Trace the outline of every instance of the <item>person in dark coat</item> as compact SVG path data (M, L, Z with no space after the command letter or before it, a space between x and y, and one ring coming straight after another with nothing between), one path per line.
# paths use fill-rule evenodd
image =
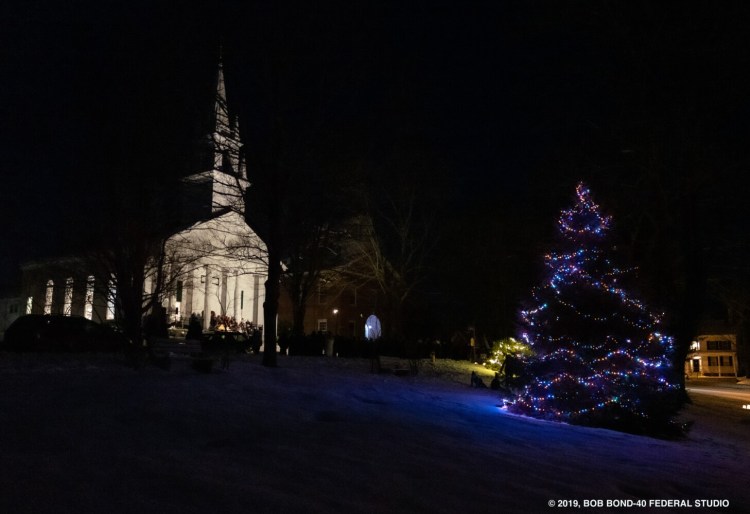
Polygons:
M193 340L200 340L202 333L202 326L199 320L197 315L192 314L189 321L188 330L186 335L186 339Z
M471 378L471 387L480 388L485 388L487 387L482 380L476 373L477 372L472 371Z

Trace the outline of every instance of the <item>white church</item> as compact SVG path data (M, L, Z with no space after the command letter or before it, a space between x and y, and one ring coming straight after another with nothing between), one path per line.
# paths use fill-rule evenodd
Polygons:
M205 149L203 166L182 179L183 210L181 228L166 238L163 263L147 268L144 289L144 302L156 295L159 303L165 310L169 323L178 325L187 324L191 314L200 317L204 329L208 329L212 315L229 317L236 321L261 326L263 321L264 284L266 277L266 246L245 221L244 191L249 185L239 132L238 118L231 116L227 104L223 67L220 62L216 81L214 109L211 122L213 130L201 141ZM29 262L22 266L23 275L20 313L76 315L101 322L117 320L118 315L117 276L102 277L100 273L86 268L86 261L76 257Z

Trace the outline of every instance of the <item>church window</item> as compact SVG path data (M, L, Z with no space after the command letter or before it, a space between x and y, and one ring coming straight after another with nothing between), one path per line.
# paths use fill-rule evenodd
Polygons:
M52 313L53 294L54 288L54 284L53 280L48 280L46 287L45 299L44 310L44 314L48 315Z
M93 317L93 309L94 287L94 275L87 276L85 299L84 300L84 318L91 320Z
M322 284L318 284L318 304L322 305L326 303L327 301L327 292L325 288Z
M107 320L115 320L115 306L116 288L114 280L111 279L108 284L107 303L107 308L105 318Z
M243 289L240 293L240 308L241 310L244 309L244 291Z
M74 282L72 277L68 277L66 280L64 294L64 305L63 314L66 316L70 316L72 311L73 285Z
M177 281L176 286L176 294L175 294L177 303L182 301L183 291L183 281L179 280L181 281Z
M224 149L221 151L222 157L222 162L221 169L226 173L233 173L234 171L232 164L232 162L229 151L230 150Z

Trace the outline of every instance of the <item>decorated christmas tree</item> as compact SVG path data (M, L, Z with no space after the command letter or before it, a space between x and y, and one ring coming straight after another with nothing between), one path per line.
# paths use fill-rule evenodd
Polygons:
M584 184L578 184L575 206L561 213L559 220L560 241L557 250L545 256L546 275L542 284L533 290L529 309L521 312L522 338L531 345L534 355L527 363L525 372L526 384L508 407L510 411L535 417L642 433L672 431L676 426L671 420L678 407L678 387L670 381L672 338L659 333L660 318L625 290L621 282L632 273L613 264L613 248L610 242L611 217L603 214Z

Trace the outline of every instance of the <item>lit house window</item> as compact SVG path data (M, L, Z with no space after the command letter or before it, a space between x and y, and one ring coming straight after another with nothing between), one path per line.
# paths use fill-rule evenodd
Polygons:
M731 341L727 340L715 340L711 341L707 341L707 350L719 350L730 351L732 348Z
M323 332L327 332L328 330L328 324L327 319L320 319L317 321L317 325L318 331Z
M84 318L91 320L93 317L93 309L94 287L94 276L91 275L87 277L86 288L86 292L84 304Z
M72 309L73 287L73 278L69 276L66 280L64 295L64 307L63 314L70 317Z
M52 307L54 286L54 282L50 279L47 283L46 288L44 310L44 314L49 316L52 312Z
M28 298L27 296L26 307L26 314L30 314L32 313L33 305L33 298L34 297L30 296Z

